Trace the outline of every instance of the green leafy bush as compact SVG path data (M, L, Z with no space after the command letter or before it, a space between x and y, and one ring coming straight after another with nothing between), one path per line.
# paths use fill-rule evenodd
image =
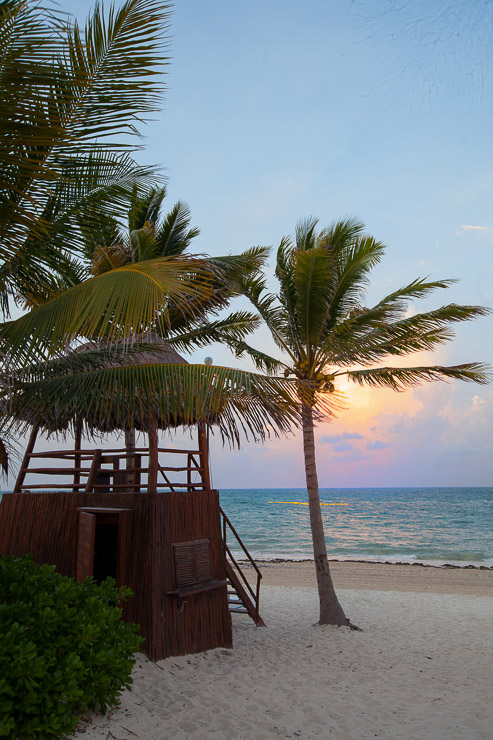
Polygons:
M80 714L89 709L105 710L118 702L118 697L131 682L130 674L135 661L133 657L143 639L137 635L138 626L121 621L121 610L117 605L132 595L128 588L117 589L113 580L109 579L98 586L90 580L80 583L56 573L53 566L35 564L31 556L10 557L0 558L0 737L12 740L41 740L64 737L73 730Z

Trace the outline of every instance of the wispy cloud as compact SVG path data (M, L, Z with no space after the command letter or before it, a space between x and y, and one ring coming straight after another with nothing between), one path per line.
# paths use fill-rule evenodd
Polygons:
M370 451L373 450L377 450L387 448L391 446L390 443L387 443L381 440L377 440L373 441L369 441L366 445L366 449Z
M346 440L362 439L364 437L358 433L350 433L344 432L343 434L335 435L325 435L321 436L319 441L322 443L334 444L338 444Z
M353 445L348 442L344 441L334 445L334 450L338 452L344 452L349 451L353 449Z
M463 231L492 231L493 227L486 226L482 225L461 225L460 228Z

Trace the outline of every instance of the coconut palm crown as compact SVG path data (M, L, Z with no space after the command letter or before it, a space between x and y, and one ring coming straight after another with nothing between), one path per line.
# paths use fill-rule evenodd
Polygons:
M437 365L427 366L396 367L375 365L389 358L400 357L424 350L431 350L453 338L451 326L455 323L486 315L489 311L485 307L449 304L428 312L408 315L407 308L409 300L427 296L435 290L448 287L455 281L418 279L386 296L374 306L366 307L364 300L371 270L381 261L385 245L364 233L364 224L353 218L345 218L317 232L317 219L310 218L297 224L295 239L284 237L277 251L276 272L279 288L277 296L268 292L265 277L261 274L242 280L242 291L248 296L269 329L282 355L278 358L257 350L243 341L236 343L237 356L250 355L259 370L269 373L284 372L286 377L293 377L303 391L301 402L305 467L316 570L320 601L320 622L341 625L348 622L334 590L329 570L319 496L314 439L314 419L330 417L341 406L341 398L337 386L339 380L348 379L358 384L400 390L430 380L455 379L479 383L489 382L488 369L479 362L446 367Z
M190 225L191 217L188 205L182 201L175 203L169 212L162 216L161 211L166 194L166 187L154 187L142 192L136 185L129 203L128 227L125 231L109 212L99 228L84 229L85 255L91 261L90 273L96 277L116 268L158 259L165 260L179 259L189 248L192 242L200 233L199 229ZM237 293L236 280L238 274L246 275L256 271L264 264L269 250L257 247L235 256L207 257L206 263L209 269L209 290L188 297L186 311L182 300L169 299L167 322L158 322L155 328L169 345L184 351L205 347L213 342L239 341L259 326L259 318L249 311L236 311L219 318L218 314L228 307L231 298Z

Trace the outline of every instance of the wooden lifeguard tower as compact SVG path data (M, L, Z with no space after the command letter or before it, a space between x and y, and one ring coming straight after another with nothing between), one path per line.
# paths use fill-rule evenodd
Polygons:
M3 495L0 505L0 555L32 553L37 562L54 564L60 573L81 580L89 576L100 582L111 575L119 585L129 586L135 594L124 607L124 619L138 623L145 640L143 650L153 660L232 645L231 610L247 611L257 624L263 624L259 611L260 572L220 506L218 491L211 488L206 423L199 421L195 450L159 447L159 417L152 410L146 424L148 447L127 446L119 449L82 448L81 418L75 424L75 448L52 451L35 451L36 438L43 427L41 423L34 424L13 492ZM234 549L241 549L252 565L257 583L252 587L234 558L227 539L237 538Z

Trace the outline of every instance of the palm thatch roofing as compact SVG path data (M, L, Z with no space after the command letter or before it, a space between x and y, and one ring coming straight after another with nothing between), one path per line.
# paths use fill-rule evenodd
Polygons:
M201 420L218 427L222 436L238 446L242 432L256 439L265 439L271 432L276 435L290 431L298 420L298 409L291 381L277 378L267 378L243 371L188 363L173 347L156 334L146 334L129 341L111 346L90 342L53 361L28 368L9 382L6 414L12 431L23 432L30 426L37 426L48 434L72 431L80 424L89 436L132 428L147 432L151 419L155 419L160 430L192 426Z

